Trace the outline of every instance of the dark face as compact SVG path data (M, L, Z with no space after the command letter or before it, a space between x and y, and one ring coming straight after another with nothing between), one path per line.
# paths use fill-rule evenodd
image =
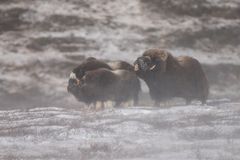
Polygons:
M81 79L85 74L85 70L81 67L80 66L78 67L74 69L73 69L72 73L74 73L75 74L77 79Z
M159 65L160 62L155 60L153 60L148 56L142 56L138 58L134 63L134 68L135 72L142 72L155 71Z
M150 70L149 69L151 62L151 61L150 57L147 57L143 56L141 57L140 57L135 61L134 66L137 65L139 69L139 70L144 71Z
M75 74L72 72L70 76L70 79L68 81L67 91L76 97L79 101L83 101L85 102L86 100L84 95L85 91L84 86L85 88L85 76L81 79L80 80L76 78Z
M99 61L92 57L89 57L86 61L79 65L78 67L74 68L70 75L68 85L68 90L69 92L75 90L79 89L84 83L84 77L87 71L95 70L99 68L103 68L112 69L107 64L101 61Z
M78 80L73 79L69 79L67 88L68 92L72 93L76 93L78 88L77 81Z
M76 68L71 72L68 82L68 86L67 88L68 92L75 94L73 93L77 94L75 93L78 92L79 89L81 85L80 85L82 80L81 79L84 75L85 74L83 70L80 68Z

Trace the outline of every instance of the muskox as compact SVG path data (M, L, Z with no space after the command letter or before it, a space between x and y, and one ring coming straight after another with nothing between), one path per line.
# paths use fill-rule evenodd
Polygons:
M151 98L155 101L155 105L159 105L160 102L175 97L180 97L186 99L186 104L190 104L193 99L200 100L205 105L209 92L209 88L207 79L199 62L195 59L191 57L187 56L174 57L168 52L164 50L160 49L149 49L144 52L142 56L138 58L134 63L134 69L137 75L145 81L149 88Z
M138 96L140 89L140 82L138 78L135 73L127 70L117 70L113 71L108 69L102 68L98 68L100 69L97 69L85 72L85 74L81 79L77 79L77 77L71 77L69 81L68 87L68 91L74 95L78 100L83 102L87 104L92 104L90 103L96 104L97 100L98 101L102 102L110 100L116 102L115 107L119 106L122 102L125 102L132 99L134 100L134 104L138 104Z

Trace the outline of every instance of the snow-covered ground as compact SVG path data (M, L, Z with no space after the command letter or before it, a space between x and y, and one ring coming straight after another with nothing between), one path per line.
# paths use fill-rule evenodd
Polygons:
M119 109L106 109L102 111L97 111L73 109L66 109L53 107L41 108L36 108L28 110L20 110L0 111L0 159L12 160L13 159L74 159L104 159L140 159L153 160L157 159L180 160L200 160L204 159L219 160L235 160L240 159L240 103L219 103L221 104L206 106L193 105L187 106L179 106L163 108L141 107L130 107Z

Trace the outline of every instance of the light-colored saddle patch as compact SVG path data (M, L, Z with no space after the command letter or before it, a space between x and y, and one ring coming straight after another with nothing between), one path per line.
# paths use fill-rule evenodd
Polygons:
M76 74L72 72L71 73L69 78L72 79L77 79Z

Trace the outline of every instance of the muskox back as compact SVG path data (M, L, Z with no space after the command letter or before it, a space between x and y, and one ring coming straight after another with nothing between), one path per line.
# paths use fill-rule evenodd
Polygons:
M133 65L129 64L130 63L123 61L120 60L116 61L111 61L106 63L111 67L112 70L123 70L134 71L134 69Z
M95 59L97 58L90 57L88 58L80 64L80 65L73 69L72 73L75 74L76 78L81 79L85 74L85 72L90 71L97 70L95 69L103 68L111 70L113 69L106 63L102 61Z

